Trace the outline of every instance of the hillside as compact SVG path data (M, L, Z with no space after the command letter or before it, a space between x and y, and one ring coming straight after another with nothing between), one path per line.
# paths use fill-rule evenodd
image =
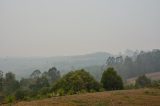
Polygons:
M0 58L0 70L4 71L5 72L9 72L9 71L14 73L18 76L16 77L25 77L32 73L34 70L38 69L42 71L42 72L46 71L50 68L54 66L54 67L58 67L56 68L61 71L62 74L74 69L82 68L90 66L99 65L105 64L106 60L111 54L104 52L99 52L95 53L88 54L82 55L70 56L66 56L48 57L35 57L17 58L10 58L8 57L4 58Z
M95 93L91 93L75 95L65 96L49 98L50 99L37 100L29 102L19 102L14 105L15 106L160 106L160 101L159 103L160 97L160 89L140 89L136 90L130 90L114 91L110 91ZM5 106L4 104L3 106Z

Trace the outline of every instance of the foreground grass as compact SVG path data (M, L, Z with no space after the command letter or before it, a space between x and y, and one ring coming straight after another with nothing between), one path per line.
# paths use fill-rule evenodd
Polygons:
M22 101L12 105L15 106L160 106L160 89L138 89L136 90L128 90L114 91L110 91L94 93L81 94L77 95L73 95L57 97L49 98L50 99L37 100L29 102Z

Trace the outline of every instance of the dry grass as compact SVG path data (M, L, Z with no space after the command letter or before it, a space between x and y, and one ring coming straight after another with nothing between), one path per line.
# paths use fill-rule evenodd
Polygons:
M137 90L131 90L113 91L107 92L91 93L76 95L65 96L49 98L49 99L38 100L29 102L25 102L23 101L15 104L12 106L160 106L160 89L139 89Z

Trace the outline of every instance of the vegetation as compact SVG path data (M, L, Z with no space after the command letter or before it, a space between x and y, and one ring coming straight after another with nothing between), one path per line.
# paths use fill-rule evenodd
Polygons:
M151 85L151 80L144 75L140 76L139 76L136 81L135 86L138 87L147 87Z
M113 68L108 68L106 72L105 70L102 77L102 84L94 79L94 77L90 75L90 73L83 69L74 71L72 71L66 74L61 78L60 77L60 73L55 67L48 69L48 72L43 72L42 74L40 70L36 70L32 72L29 78L23 78L19 81L15 79L15 74L14 74L10 72L5 74L4 78L2 72L1 73L2 85L2 90L1 90L6 98L6 102L11 103L15 101L25 100L29 100L43 98L54 96L69 95L82 93L103 91L103 87L107 90L113 90L122 89L123 87L123 83L121 77L117 75L116 70L115 72ZM106 87L107 84L107 89Z
M101 86L89 73L82 69L83 70L80 70L72 71L65 75L54 85L53 90L60 95L69 94L75 94L81 92L86 92L99 91L101 87Z
M118 75L117 74L115 70L113 69L115 68L108 68L107 70L103 72L101 80L101 84L102 83L104 88L107 90L116 90L123 89L123 82L120 76Z
M141 51L140 53L135 52L133 56L131 57L128 56L124 57L120 56L116 57L109 57L106 62L108 68L109 67L114 67L117 71L123 78L124 79L125 79L129 78L134 77L148 73L156 72L160 70L160 50L154 50L150 52L145 52Z
M15 79L15 74L9 72L5 74L5 77L3 77L3 73L1 70L0 75L0 80L1 78L0 86L1 90L0 88L1 99L2 98L5 96L6 99L4 100L9 103L13 102L15 100L27 100L39 98L46 97L48 97L48 95L51 91L51 87L55 81L56 82L60 77L60 73L57 69L53 67L54 68L49 69L49 71L47 72L41 73L40 70L35 70L30 76L30 78L23 78L19 81ZM2 100L0 101L1 103L2 101Z
M46 72L41 73L41 71L40 70L36 70L31 74L29 78L23 78L19 81L15 79L15 74L9 72L5 74L5 77L3 77L3 73L1 70L0 74L1 84L0 98L6 97L5 102L7 102L11 104L16 100L16 101L27 100L31 100L35 99L46 98L54 96L58 96L67 95L77 94L89 92L97 92L105 90L118 90L123 89L123 83L122 79L117 73L114 68L110 67L106 70L103 73L100 82L96 81L92 75L90 75L90 73L83 69L74 71L72 71L66 74L61 78L60 77L60 71L59 71L58 71L55 67L51 68ZM143 76L139 76L137 80L135 85L131 85L125 86L125 89L139 88L146 87L159 87L160 85L159 81L152 81L149 79L144 75ZM96 103L96 105L101 105L105 104L102 102L98 102L100 103ZM2 103L2 98L1 101Z
M158 89L135 89L133 90L125 90L117 91L101 92L91 93L75 95L68 96L56 97L40 100L36 100L28 102L24 102L24 101L14 104L14 106L159 106L160 94L160 90Z

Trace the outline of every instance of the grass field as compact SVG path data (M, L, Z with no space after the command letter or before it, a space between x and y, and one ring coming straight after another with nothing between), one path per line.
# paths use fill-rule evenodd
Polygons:
M149 89L145 88L147 89L128 90L114 91L110 91L94 93L81 94L65 96L55 97L50 98L41 100L37 100L28 102L24 101L13 104L13 106L160 106L160 89ZM4 106L6 106L5 104Z

